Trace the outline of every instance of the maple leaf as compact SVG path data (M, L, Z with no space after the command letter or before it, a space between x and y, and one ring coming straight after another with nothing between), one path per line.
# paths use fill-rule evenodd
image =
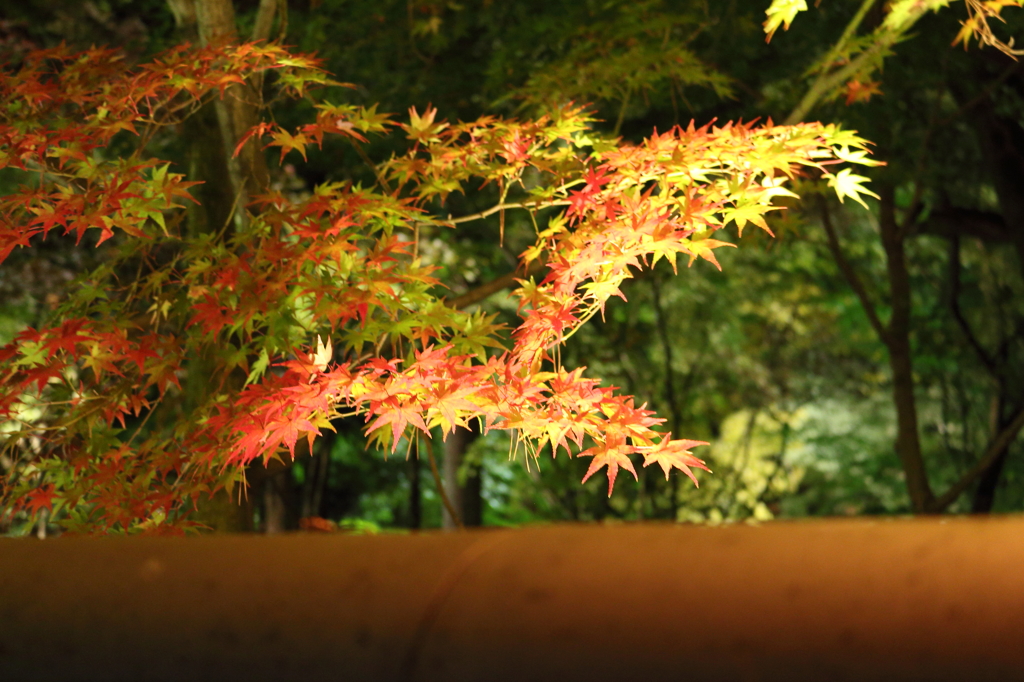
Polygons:
M787 31L798 13L809 9L805 0L774 0L766 12L767 18L763 25L764 30L767 35L766 42L770 42L774 34L783 23Z
M233 157L237 157L246 144L251 138L255 137L259 139L265 135L279 127L275 124L267 122L262 122L251 128L242 135L233 152Z
M589 210L597 206L596 198L600 194L602 187L608 183L609 179L604 168L597 169L589 168L583 178L585 185L583 189L571 191L569 195L569 208L565 214L570 218L579 219Z
M28 512L34 516L38 514L40 510L44 509L51 510L53 505L53 499L56 495L55 485L51 484L46 484L25 495L22 499L21 504Z
M690 467L700 468L710 472L703 460L693 456L690 451L693 447L710 444L704 441L686 440L670 440L670 436L665 436L658 444L651 446L643 446L639 448L645 459L643 466L645 467L655 463L661 465L667 481L672 468L677 468L690 478L696 486L700 486Z
M684 248L691 256L689 264L692 265L695 260L698 256L712 263L720 271L722 270L721 266L717 260L712 250L723 246L736 247L736 245L728 242L708 238L700 240L688 242Z
M868 102L872 96L881 94L880 86L880 82L874 81L863 83L855 78L846 83L845 89L846 93L845 104L848 106L854 103L863 102Z
M325 371L329 363L333 357L333 347L330 337L325 345L318 334L317 339L317 349L315 353L311 354L310 359L319 372Z
M476 389L472 387L465 387L453 389L443 387L432 396L431 405L427 415L431 415L429 427L440 425L444 439L456 426L466 426L467 421L465 417L459 417L459 411L471 413L478 411L479 406L466 398L476 393Z
M407 130L409 139L415 140L421 142L429 142L433 140L437 140L437 134L449 126L447 123L434 123L437 112L437 109L428 105L421 117L414 106L409 108L410 125L402 126Z
M842 169L836 175L827 174L828 180L828 185L834 189L842 204L844 197L849 196L866 208L869 208L863 200L860 195L867 195L879 199L878 195L862 186L864 183L870 181L867 177L854 174L850 169Z
M230 325L235 320L223 304L209 292L203 294L205 302L193 304L194 315L188 324L189 327L199 323L206 333L215 336L225 327Z
M607 466L608 486L608 496L611 497L618 472L620 466L633 474L635 479L639 480L632 462L627 453L634 450L622 443L616 446L604 442L603 447L596 446L579 453L579 457L590 456L594 457L582 481L584 484L594 473Z
M382 404L377 411L379 415L375 421L366 429L367 433L372 432L390 423L392 435L392 453L397 447L398 441L410 422L429 436L429 428L422 418L421 413L414 401L409 401L403 404L391 399ZM373 417L374 412L367 413L367 420Z
M282 162L285 155L294 150L299 151L305 161L306 157L306 147L310 141L305 133L300 133L293 135L282 129L279 129L271 134L272 141L269 146L279 146L281 150L280 155L280 161Z
M734 220L735 222L739 236L742 236L742 230L749 221L764 230L770 235L774 236L763 217L765 212L772 210L777 210L781 207L763 206L755 204L741 206L724 210L722 218L724 224Z
M833 153L838 159L849 163L853 163L868 166L879 166L886 165L885 162L875 160L868 158L868 152L864 150L851 150L848 144L844 144L833 149Z

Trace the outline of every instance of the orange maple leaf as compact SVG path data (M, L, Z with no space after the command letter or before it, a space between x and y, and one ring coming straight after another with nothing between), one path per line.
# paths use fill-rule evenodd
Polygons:
M648 466L653 463L659 463L668 481L670 471L674 467L686 474L699 488L699 484L690 467L703 469L710 472L704 461L692 455L689 449L701 445L708 445L708 442L691 440L670 440L670 436L666 436L658 444L639 448L645 458L644 467Z
M607 474L609 482L608 491L608 496L611 497L618 470L620 466L633 474L634 478L639 480L632 462L627 453L633 449L623 443L616 446L605 443L603 451L599 446L581 452L578 456L590 456L594 457L586 474L582 480L584 483L595 473L607 465Z
M880 82L876 81L871 81L863 83L856 79L848 81L845 87L846 91L846 97L845 101L846 105L850 105L856 102L868 102L873 95L881 95Z

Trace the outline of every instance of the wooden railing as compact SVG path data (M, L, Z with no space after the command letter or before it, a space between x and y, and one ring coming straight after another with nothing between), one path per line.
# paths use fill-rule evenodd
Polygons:
M1024 518L777 522L754 526L708 527L660 525L566 526L407 535L214 536L188 539L78 538L0 541L0 680L559 680L1024 680Z

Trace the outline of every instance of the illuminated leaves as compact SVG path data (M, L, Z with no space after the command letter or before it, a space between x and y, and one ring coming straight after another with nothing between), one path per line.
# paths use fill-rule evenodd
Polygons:
M826 174L828 186L833 188L841 202L848 196L867 208L867 204L862 200L861 195L871 196L877 199L878 195L864 187L863 184L869 181L868 177L853 174L849 168L841 170L835 174Z
M657 445L646 447L641 450L644 457L644 467L657 463L662 469L667 480L672 469L679 469L693 481L694 485L699 484L691 468L698 468L710 471L706 466L704 461L692 455L691 450L695 447L708 444L707 442L690 440L671 440L669 436L665 436Z
M1003 9L1011 7L1019 8L1024 7L1024 0L965 0L968 16L967 20L961 22L962 27L953 42L953 46L962 43L966 49L969 45L972 38L976 38L981 44L992 46L1010 56L1015 58L1024 54L1024 50L1014 48L1015 43L1013 37L1005 42L995 36L988 21L993 19L1006 23L1001 14Z
M622 445L617 446L607 446L602 450L592 448L581 452L579 456L591 456L593 459L583 479L585 483L591 476L602 468L607 467L608 487L608 495L611 496L620 466L631 473L637 480L637 475L629 455L633 452L633 448Z
M557 347L604 307L632 274L661 260L704 259L721 268L714 250L732 244L714 235L727 225L768 227L765 217L790 180L806 171L823 172L839 196L862 201L865 178L826 163L870 164L863 139L833 126L737 124L677 127L635 144L607 142L592 133L586 112L570 105L531 122L485 118L463 124L440 121L434 108L410 109L408 122L394 123L374 108L318 103L316 121L288 131L272 123L260 123L241 141L260 140L284 156L336 134L355 143L397 127L410 144L377 169L385 192L339 183L323 184L299 200L270 191L247 208L253 218L227 241L214 234L191 235L179 228L191 183L139 149L126 159L105 159L98 153L116 132L177 123L171 102L192 106L255 70L276 69L281 84L297 93L326 79L313 62L271 46L223 46L192 53L180 49L133 70L102 51L79 62L60 50L27 61L42 71L27 69L2 83L4 100L22 96L29 105L20 118L0 120L0 166L40 172L38 185L1 199L0 258L55 228L116 243L111 258L78 287L51 327L26 331L0 352L0 418L18 425L8 443L42 442L40 454L25 455L33 469L4 491L3 504L33 512L51 505L81 523L128 530L180 523L196 496L236 482L246 463L269 460L312 440L340 416L362 416L371 441L391 451L415 433L449 432L478 419L484 429L509 429L532 458L543 450L593 458L584 481L606 469L610 495L620 468L635 475L634 458L694 477L692 468L706 468L689 451L701 442L671 439L657 429L662 420L598 380L561 366ZM422 226L456 226L515 210L529 211L537 223L537 238L521 259L545 264L543 278L521 280L519 325L508 335L487 315L448 308L434 269L417 257L415 238ZM451 216L440 203L450 192L475 192L482 184L498 187L502 203L475 216ZM184 412L179 393L183 377L208 386L207 397ZM121 282L126 262L138 279Z
M857 34L874 3L870 1L861 4L834 45L806 73L817 77L808 94L793 115L803 118L820 98L831 99L843 96L847 105L870 100L872 96L881 94L880 85L873 77L895 45L908 38L915 25L928 13L946 8L954 0L895 0L885 3L885 15L869 33ZM1015 49L1013 37L1006 41L996 37L989 20L1005 21L1001 14L1004 9L1024 7L1024 0L964 0L967 16L953 42L967 48L972 39L977 39L981 44L993 47L1013 58L1024 54L1024 50ZM781 24L787 29L797 14L808 9L806 0L773 0L766 12L767 18L763 26L769 42Z
M763 25L764 31L767 35L766 42L770 42L774 34L780 26L784 25L785 30L788 30L792 22L798 13L809 9L805 0L773 0L766 12L767 18Z

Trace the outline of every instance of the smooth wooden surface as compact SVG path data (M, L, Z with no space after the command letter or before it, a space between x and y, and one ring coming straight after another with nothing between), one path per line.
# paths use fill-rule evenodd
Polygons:
M702 527L664 525L562 526L456 533L366 536L318 535L209 537L186 539L110 538L0 541L0 680L702 680L1024 680L1024 518L777 522L758 526Z

